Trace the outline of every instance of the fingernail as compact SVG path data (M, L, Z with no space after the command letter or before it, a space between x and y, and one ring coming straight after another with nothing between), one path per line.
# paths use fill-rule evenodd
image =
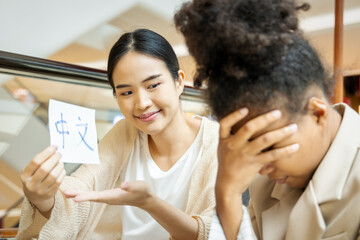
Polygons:
M248 109L247 108L243 108L239 110L241 115L244 115L248 113Z
M293 124L289 125L286 129L286 131L290 132L294 132L297 131L298 127L297 128L297 124Z
M282 113L278 110L274 110L276 111L272 111L272 115L275 119L280 118L281 114Z
M56 151L58 149L57 145L52 145L52 146Z
M299 144L294 144L290 146L293 151L297 151L299 148Z

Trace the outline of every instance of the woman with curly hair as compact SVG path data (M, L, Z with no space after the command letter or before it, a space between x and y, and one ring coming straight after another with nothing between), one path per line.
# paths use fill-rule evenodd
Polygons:
M205 80L207 84L207 100L214 114L220 122L220 137L218 151L219 165L216 186L216 205L217 214L214 218L210 238L221 239L217 234L224 232L227 239L303 239L360 239L360 210L358 206L360 201L360 116L344 103L331 106L328 96L332 91L332 80L327 74L316 52L298 29L297 10L309 8L307 4L299 5L292 0L195 0L183 5L175 16L176 27L183 33L190 52L194 57L198 66L195 82L199 87ZM250 191L250 204L248 209L242 206L241 194L249 187Z

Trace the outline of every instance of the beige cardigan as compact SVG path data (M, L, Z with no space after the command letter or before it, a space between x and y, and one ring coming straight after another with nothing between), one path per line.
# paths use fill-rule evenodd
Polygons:
M248 209L252 220L253 227L258 239L265 240L312 240L325 239L329 240L354 239L360 240L360 116L346 104L339 104L334 107L344 116L336 136L329 149L304 191L291 188L284 184L275 183L264 176L257 177L250 187L251 202Z
M45 219L29 201L25 199L22 210L18 235L16 239L29 239L33 238L44 239L121 239L121 218L120 216L121 206L113 206L100 203L90 202L75 203L72 199L66 199L63 195L61 191L58 191L55 197L55 202L50 219ZM138 130L125 120L121 120L106 135L99 144L100 165L83 165L74 173L65 179L61 185L60 190L64 190L70 188L75 188L99 191L105 189L116 188L120 186L120 177L121 171L131 152ZM198 221L199 227L199 232L198 239L207 239L215 206L214 188L217 170L218 124L204 117L203 151L202 156L196 167L191 179L187 203L185 212L193 217Z

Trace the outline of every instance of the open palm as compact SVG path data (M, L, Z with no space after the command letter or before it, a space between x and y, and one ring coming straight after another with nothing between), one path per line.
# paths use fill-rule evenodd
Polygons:
M112 205L129 205L139 207L143 206L152 196L147 185L145 181L138 181L134 182L125 182L121 184L120 188L110 189L102 191L91 191L72 189L65 190L64 193L67 198L74 198L75 203L76 202L91 201L104 203Z

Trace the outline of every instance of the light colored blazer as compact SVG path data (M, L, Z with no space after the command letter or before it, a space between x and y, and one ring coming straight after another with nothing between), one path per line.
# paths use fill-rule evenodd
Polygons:
M341 125L335 138L328 151L310 181L305 190L293 189L284 184L279 184L269 180L266 176L258 176L250 188L251 202L249 206L249 210L254 230L258 239L269 240L310 240L325 239L329 240L360 239L360 150L360 116L347 105L340 104L335 106L343 117Z
M113 188L117 188L121 185L120 178L121 172L130 155L138 130L126 121L122 120L113 127L99 143L100 165L83 165L74 173L70 176L66 177L55 197L55 202L50 219L46 219L26 198L23 205L17 239L30 239L35 238L47 240L52 239L90 239L94 240L111 239L121 239L122 232L121 215L121 206L109 205L93 202L86 202L76 203L71 199L66 199L60 191L70 188L74 188L98 191ZM214 188L217 171L217 164L218 124L204 117L203 149L200 161L198 162L190 181L190 185L185 213L192 216L198 221L199 231L198 240L207 240L215 207L215 199Z

